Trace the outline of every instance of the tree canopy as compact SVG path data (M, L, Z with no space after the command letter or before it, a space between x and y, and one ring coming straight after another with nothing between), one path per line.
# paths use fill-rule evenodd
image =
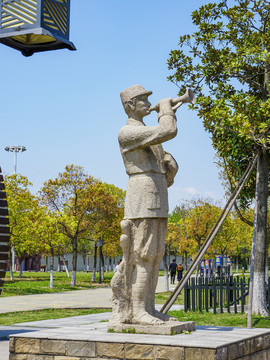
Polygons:
M206 129L211 135L213 145L221 159L224 173L229 182L231 189L235 187L244 170L257 152L258 156L257 174L253 173L241 195L240 205L244 208L255 198L255 188L257 192L258 211L257 238L255 261L255 275L257 276L255 293L262 293L253 309L255 313L267 314L266 310L264 277L260 274L265 271L265 263L259 260L264 256L267 246L266 226L267 220L267 203L269 172L269 151L270 109L269 89L270 63L270 3L265 0L237 0L233 1L223 0L216 3L211 3L204 5L192 13L192 20L197 30L192 34L180 36L179 49L172 51L168 62L169 69L174 73L168 78L179 86L181 94L187 86L192 88L197 96L197 103L195 107Z

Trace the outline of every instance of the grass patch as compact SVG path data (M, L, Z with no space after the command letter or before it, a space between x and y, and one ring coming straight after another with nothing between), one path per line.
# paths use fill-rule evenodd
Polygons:
M14 312L0 314L0 325L7 326L19 323L25 322L38 321L52 319L56 319L69 317L76 316L94 314L101 313L111 311L111 309L104 309L100 308L98 309L94 308L90 309L56 309L45 309L32 311Z
M181 321L195 321L196 325L209 326L215 326L238 327L247 327L247 314L241 313L234 314L232 313L225 313L221 314L219 313L215 314L208 312L195 312L189 311L191 312L185 312L183 310L179 311L171 311L167 313ZM254 316L252 318L252 327L259 328L270 328L270 317Z
M169 292L165 292L157 293L155 296L155 303L158 304L164 304L171 294L170 290ZM180 292L182 293L177 297L177 300L173 303L176 305L184 305L184 292Z
M71 272L69 279L65 272L54 272L54 280L53 285L55 286L51 289L49 286L50 282L50 272L24 272L22 278L19 277L19 273L15 272L13 282L9 278L10 274L7 272L1 296L3 297L10 296L51 293L96 288L109 286L112 278L115 272L108 272L104 274L104 280L102 280L102 284L98 284L98 274L96 274L96 282L91 282L92 276L92 272L87 273L85 272L77 272L76 281L76 287L70 287L71 277Z

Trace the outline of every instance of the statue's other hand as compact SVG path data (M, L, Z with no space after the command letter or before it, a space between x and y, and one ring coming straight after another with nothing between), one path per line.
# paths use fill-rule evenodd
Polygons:
M174 178L178 170L178 165L176 161L173 156L169 153L164 151L165 155L164 156L164 160L166 173L167 185L169 188L174 182Z

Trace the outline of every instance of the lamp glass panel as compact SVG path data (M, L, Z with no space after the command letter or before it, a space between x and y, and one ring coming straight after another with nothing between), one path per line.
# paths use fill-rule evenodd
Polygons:
M51 43L56 41L56 39L50 36L46 35L38 35L31 33L30 34L26 34L22 35L14 36L11 38L14 40L27 45L35 45L47 43Z

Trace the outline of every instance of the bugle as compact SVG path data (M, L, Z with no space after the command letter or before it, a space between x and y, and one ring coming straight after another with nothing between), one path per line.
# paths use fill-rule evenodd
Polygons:
M185 94L177 98L173 99L172 99L171 103L173 107L174 106L180 103L182 104L185 103L195 104L196 101L195 96L191 89L188 89ZM156 104L156 105L150 108L150 112L155 111L159 112L159 104Z

